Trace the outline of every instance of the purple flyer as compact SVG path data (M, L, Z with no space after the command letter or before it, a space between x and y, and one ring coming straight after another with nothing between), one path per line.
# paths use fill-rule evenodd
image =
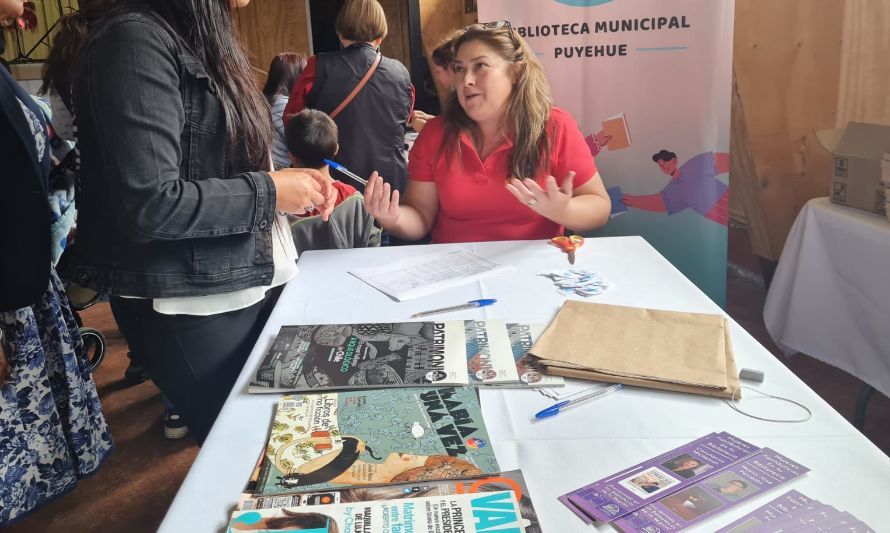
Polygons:
M614 525L626 533L639 532L653 532L668 533L680 531L694 524L708 519L732 507L764 493L806 473L809 469L766 447L760 452L715 474L702 478L692 485L667 496L617 520Z
M716 533L741 533L751 530L760 525L786 517L791 511L809 506L815 509L815 505L822 505L793 489L732 523L716 531Z
M840 511L829 505L820 505L814 509L802 508L791 511L781 519L758 526L749 530L750 533L791 533L821 531L846 532L872 532L873 530L849 513Z
M592 519L604 522L609 522L642 508L651 502L667 496L695 483L702 478L711 476L730 466L754 455L762 449L724 432L706 436L628 469L571 492L559 499L575 512L579 511Z

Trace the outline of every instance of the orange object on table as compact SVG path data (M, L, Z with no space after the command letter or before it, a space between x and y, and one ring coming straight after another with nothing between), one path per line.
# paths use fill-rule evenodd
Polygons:
M560 248L563 252L567 254L568 260L571 265L574 265L575 261L575 251L584 244L584 238L579 235L572 235L570 236L557 236L550 239L550 243Z

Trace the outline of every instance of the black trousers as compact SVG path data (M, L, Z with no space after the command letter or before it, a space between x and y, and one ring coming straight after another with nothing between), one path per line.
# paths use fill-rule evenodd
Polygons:
M157 386L182 413L190 433L198 444L202 444L229 394L269 315L281 291L277 288L267 292L265 299L247 308L211 316L165 315L152 310L152 300L114 297L115 317L133 352L138 353L140 363Z

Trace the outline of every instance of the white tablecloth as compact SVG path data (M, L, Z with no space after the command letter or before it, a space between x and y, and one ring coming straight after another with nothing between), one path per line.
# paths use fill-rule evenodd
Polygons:
M811 468L812 472L773 494L792 488L854 514L880 530L887 516L886 501L890 494L890 460L733 321L729 320L738 365L766 371L765 391L794 398L813 410L812 420L798 425L761 422L736 413L721 400L650 390L628 388L601 400L536 423L531 415L553 402L530 390L482 390L482 401L485 420L502 469L522 468L545 533L560 533L591 530L556 500L556 496L714 431L726 430L759 446L770 447ZM309 252L300 257L300 274L286 287L233 391L162 524L161 532L201 532L218 530L225 525L268 434L277 395L247 395L247 382L282 324L405 321L414 312L484 297L499 299L494 306L441 316L449 318L506 319L521 321L548 321L564 300L548 279L536 275L540 271L568 267L564 254L542 241L441 245L462 248L516 267L516 271L419 300L397 303L347 273L351 267L382 264L396 259L433 250L427 246ZM719 308L640 237L590 239L578 252L578 266L599 272L613 284L609 291L591 301L685 311L721 313ZM771 499L765 495L698 526L700 531L712 531ZM785 418L800 415L779 405L767 410L771 403L743 401L742 406L762 415Z
M809 201L800 212L788 237L769 291L764 311L765 324L773 339L787 353L804 353L842 369L870 384L885 395L890 396L890 225L884 216L831 203L828 198L817 198Z

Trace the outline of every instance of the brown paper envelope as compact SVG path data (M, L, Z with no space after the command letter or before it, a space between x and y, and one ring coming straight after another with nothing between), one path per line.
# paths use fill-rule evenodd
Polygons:
M614 383L622 383L627 385L692 394L696 394L722 398L729 398L733 397L733 391L737 391L735 396L738 400L742 397L739 383L738 372L733 353L729 331L728 323L724 318L725 326L725 343L726 349L725 354L727 386L723 388L702 387L622 376L609 375L579 368L574 368L567 366L552 366L543 361L540 362L548 374L580 379Z
M688 313L573 301L567 301L532 348L531 353L553 366L557 362L606 374L647 380L654 379L678 384L720 388L727 388L726 369L724 318L719 315Z

